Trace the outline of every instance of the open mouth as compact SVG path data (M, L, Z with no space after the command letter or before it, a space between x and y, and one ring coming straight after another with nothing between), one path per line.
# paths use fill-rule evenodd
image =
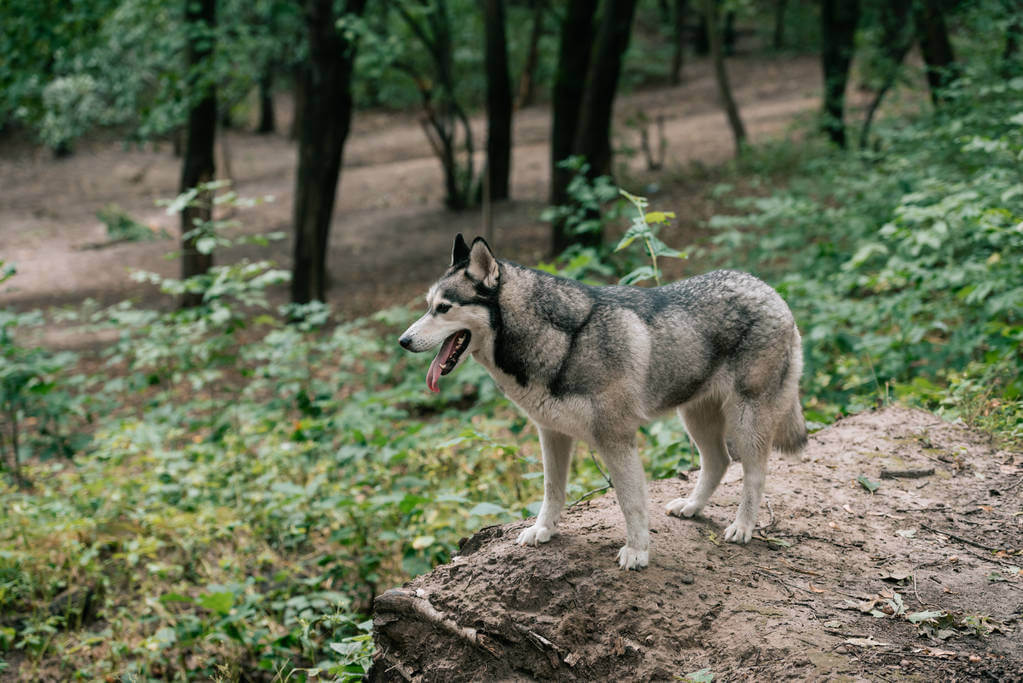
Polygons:
M439 391L438 381L440 376L450 373L457 365L461 356L468 347L471 336L469 330L460 330L447 338L443 343L439 352L432 362L427 375L427 387L435 393Z

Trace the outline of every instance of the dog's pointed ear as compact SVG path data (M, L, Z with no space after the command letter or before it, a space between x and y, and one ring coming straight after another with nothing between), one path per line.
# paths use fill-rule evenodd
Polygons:
M497 286L500 272L498 261L486 241L481 237L476 237L472 244L469 255L469 265L466 272L487 287L492 288Z
M455 238L452 254L452 258L451 265L453 266L464 261L468 260L470 253L470 249L464 239L462 234L458 233Z

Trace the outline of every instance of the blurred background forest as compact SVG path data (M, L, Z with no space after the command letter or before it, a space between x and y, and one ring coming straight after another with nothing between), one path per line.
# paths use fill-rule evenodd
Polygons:
M650 240L668 279L726 266L749 270L775 286L794 310L805 340L804 408L814 429L855 411L899 400L964 420L1016 448L1023 444L1023 6L1015 0L184 0L5 0L0 6L0 678L288 680L361 676L373 651L368 614L373 596L450 558L460 539L483 525L535 515L543 492L536 436L478 366L468 363L434 396L423 387L424 358L402 355L395 337L418 313L424 288L445 268L454 232L486 235L500 256L594 283L652 274L642 244L615 249L635 212L618 188L649 198ZM650 475L663 478L694 467L697 457L676 420L644 427L640 448ZM568 493L574 499L607 485L592 460L578 457Z

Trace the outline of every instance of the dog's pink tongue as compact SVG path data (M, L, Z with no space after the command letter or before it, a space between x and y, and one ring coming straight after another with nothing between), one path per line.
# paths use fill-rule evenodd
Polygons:
M427 374L426 381L428 388L435 393L439 392L439 386L438 381L441 374L441 369L444 363L452 353L457 333L448 337L442 345L440 350L437 355L433 360Z

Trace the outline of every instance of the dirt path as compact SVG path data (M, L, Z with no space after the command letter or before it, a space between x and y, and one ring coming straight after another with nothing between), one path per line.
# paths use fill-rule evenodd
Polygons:
M93 142L67 161L53 161L45 151L26 148L0 150L0 258L17 263L19 275L0 292L0 302L25 308L54 303L76 303L89 296L110 303L130 296L158 303L159 295L129 279L129 269L149 270L170 276L177 272L177 262L164 257L175 245L170 241L113 245L99 250L84 248L107 239L95 212L114 202L139 221L177 235L177 220L153 204L176 193L180 162L166 150L128 149L118 142ZM389 303L406 303L435 275L455 232L478 233L478 212L450 213L442 207L440 169L414 116L403 114L357 114L347 149L329 255L333 303L351 314L365 314ZM686 82L679 87L650 90L619 97L616 114L620 123L640 109L651 118L664 114L668 147L666 176L689 160L717 163L732 155L732 140L716 98L716 87L708 62L696 61L686 65ZM548 230L537 219L547 197L549 113L545 107L534 107L516 113L512 187L514 200L495 208L496 238L504 256L531 263L545 255ZM816 58L737 58L729 61L736 92L752 140L781 135L797 117L817 108L820 76ZM275 201L243 215L247 231L289 230L295 155L293 145L282 136L259 136L231 131L228 136L237 189L244 196L274 195ZM237 251L219 255L225 262L245 255L271 258L287 268L291 243L286 240L265 251ZM616 144L636 147L638 133L619 123ZM484 123L476 117L477 145L482 146ZM633 157L631 167L639 169L643 160ZM673 206L686 198L672 193ZM286 114L279 129L288 130Z
M813 436L801 461L775 455L767 482L768 509L761 511L759 537L746 547L721 542L723 531L734 515L741 488L741 468L733 466L702 516L689 521L666 516L662 505L696 483L668 480L651 483L651 565L641 572L622 572L614 556L624 537L623 521L613 494L570 508L559 536L537 549L516 546L513 539L530 521L486 528L465 542L456 560L377 599L374 624L378 647L375 680L673 680L706 668L720 681L747 680L1023 680L1023 454L998 451L988 438L924 412L896 407L843 420ZM884 469L931 471L920 478L882 479ZM872 494L856 481L861 474L880 487Z

